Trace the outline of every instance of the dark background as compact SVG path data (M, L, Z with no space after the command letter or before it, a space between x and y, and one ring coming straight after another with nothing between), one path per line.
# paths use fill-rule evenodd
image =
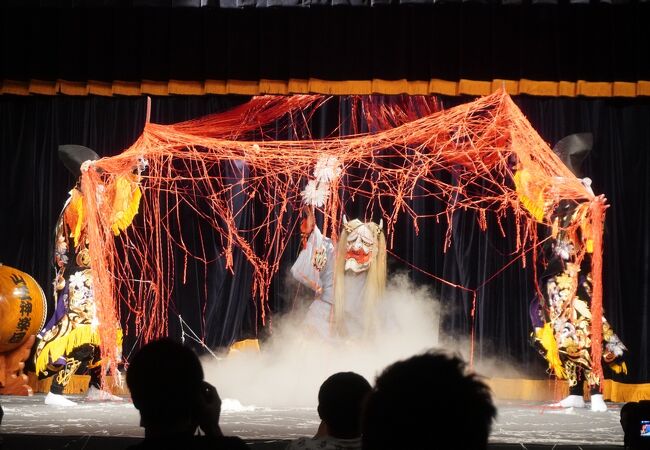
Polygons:
M339 80L430 80L476 80L629 81L650 80L650 59L647 52L650 41L650 2L613 5L604 3L588 4L541 4L507 5L465 2L441 4L364 7L251 8L0 8L0 79L11 80L123 81L304 79Z
M513 6L468 4L399 7L270 9L8 8L0 8L0 80L170 80L319 78L329 80L380 79L505 79L617 81L650 80L648 4L534 5ZM650 210L649 152L650 146L650 100L646 98L555 98L518 96L515 100L544 139L551 144L569 133L593 131L595 146L584 168L597 193L604 193L610 201L605 232L604 302L606 316L629 349L627 382L650 382L649 340ZM129 146L142 131L147 101L142 97L113 97L21 96L2 95L0 105L0 261L32 274L50 296L52 229L73 181L56 157L57 145L72 143L89 146L103 156L116 154ZM417 237L407 221L400 223L394 250L397 256L448 280L474 288L509 261L510 241L478 231L470 217L456 217L453 248L442 255L442 226L428 223ZM497 354L521 365L531 376L544 377L543 361L529 344L528 306L533 290L532 274L515 264L479 291L475 331L478 357ZM242 337L264 336L249 291L249 268L237 259L235 278L226 276L219 261L210 268L210 295L201 321L200 283L184 288L173 301L170 334L179 338L178 312L210 347L225 346ZM151 122L171 123L220 111L247 100L237 96L153 97ZM471 297L458 290L444 287L419 272L411 271L413 281L430 284L445 306L444 332L463 338L469 337ZM334 101L314 121L314 135L324 135L346 111L347 103ZM270 306L275 313L288 310L294 300L284 293L282 273L273 285ZM440 99L447 108L470 98L450 97ZM408 270L397 259L390 260L390 270ZM297 242L291 242L286 255L295 255Z
M595 146L585 165L586 174L593 178L595 191L605 193L613 206L608 211L605 236L604 303L606 315L630 350L628 358L630 374L625 380L632 382L648 381L648 260L650 256L650 238L648 234L650 181L646 175L650 165L648 150L650 146L650 100L576 99L520 97L516 101L543 137L552 143L569 133L589 130L595 134ZM22 97L2 96L0 100L0 187L3 198L0 225L0 258L3 262L32 274L50 295L52 230L68 191L74 181L57 159L57 145L72 142L94 148L101 155L115 155L132 143L142 130L146 105L145 98L64 97ZM446 254L441 253L444 225L425 224L417 237L406 220L398 225L395 253L416 266L449 280L474 288L512 259L507 254L513 242L493 234L480 232L470 217L457 217L452 249ZM531 375L543 376L540 359L528 342L529 329L528 306L534 289L532 275L515 263L479 291L476 325L477 357L497 354L530 369ZM200 318L202 283L180 289L173 301L170 334L180 337L176 312L211 346L224 346L237 339L267 332L259 329L250 293L250 269L236 256L234 279L226 275L220 262L210 267L211 282L204 327ZM241 97L204 97L160 97L152 99L152 122L168 123L221 110L245 100ZM456 289L443 287L425 275L413 270L410 275L415 282L430 284L441 298L447 315L442 327L449 334L463 338L469 337L471 296ZM293 300L285 291L281 275L273 287L270 307L275 312L287 311ZM329 113L315 117L314 128L324 127ZM469 99L445 98L441 102L448 107ZM287 250L286 267L297 249L295 241ZM391 270L409 270L393 258L390 265ZM330 108L346 108L344 101L340 106L332 103Z

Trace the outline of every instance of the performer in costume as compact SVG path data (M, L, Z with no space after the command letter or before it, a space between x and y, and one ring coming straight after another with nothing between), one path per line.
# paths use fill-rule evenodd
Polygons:
M343 230L336 245L328 238L324 237L315 223L312 209L308 207L308 213L301 225L301 231L303 238L303 248L291 270L296 279L314 291L316 295L307 312L304 325L324 339L346 338L361 339L371 336L376 330L379 318L377 305L383 295L386 282L386 243L381 224L356 220L349 221L343 216Z
M539 286L543 295L530 309L535 328L534 338L543 348L550 367L559 378L565 378L569 381L570 395L558 403L563 407L584 407L583 382L587 381L591 396L591 410L596 411L606 411L607 407L602 397L599 377L592 372L591 345L591 258L593 247L590 224L587 218L589 203L562 199L551 214L552 228L552 238L548 251L548 264L541 277ZM580 165L592 147L591 133L569 135L557 143L554 150L572 172L580 178ZM602 322L603 362L616 372L626 372L626 367L622 359L623 353L626 349L603 316ZM591 190L591 180L585 177L582 181L587 189ZM597 200L605 202L605 198L601 195Z
M55 312L39 335L35 355L36 372L40 379L53 376L50 390L45 399L45 404L65 406L76 404L63 396L63 391L75 373L89 372L90 378L87 400L122 400L101 388L102 365L100 358L100 340L93 291L93 272L90 264L89 245L85 225L83 196L78 183L71 191L56 225L55 232L54 265L55 271L54 290ZM138 209L140 197L139 180L140 167L130 178L118 177L114 184L103 191L113 203L113 215L115 219L113 230L116 234L130 224ZM80 146L68 145L59 147L59 154L65 166L78 177L99 157L93 150ZM121 341L113 344L121 348ZM118 332L118 342L122 333Z

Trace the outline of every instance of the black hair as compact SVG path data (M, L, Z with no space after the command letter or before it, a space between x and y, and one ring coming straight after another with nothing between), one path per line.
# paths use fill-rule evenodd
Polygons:
M204 377L203 370L199 358L192 350L172 340L166 338L151 342L142 347L134 356L128 368L126 379L135 406L140 411L142 425L146 427L153 424L159 425L172 424L181 419L191 417L195 410Z
M331 376L321 385L318 396L319 405L318 410L321 419L327 424L330 435L337 438L348 439L359 437L361 432L360 427L362 406L371 389L369 382L361 375L351 372L340 372Z
M430 352L397 362L385 369L376 380L376 384L367 401L362 424L364 450L407 448L411 450L438 448L457 448L467 450L482 450L486 448L491 425L496 413L488 386L475 375L465 371L465 364L460 358L439 353Z

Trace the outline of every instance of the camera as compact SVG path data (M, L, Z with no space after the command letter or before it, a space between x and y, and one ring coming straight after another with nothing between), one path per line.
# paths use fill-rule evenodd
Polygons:
M650 449L650 401L645 400L638 402L630 402L625 404L622 408L620 414L620 422L624 432L624 448L633 450L640 449Z

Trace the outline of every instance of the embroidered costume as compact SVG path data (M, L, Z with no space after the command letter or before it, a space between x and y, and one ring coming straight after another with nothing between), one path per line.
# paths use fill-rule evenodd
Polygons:
M53 377L48 403L65 406L74 404L61 396L74 373L88 371L90 375L90 388L101 393L101 377L100 338L93 289L93 271L91 265L85 219L84 198L79 188L75 187L70 193L56 225L55 232L54 260L55 278L53 283L54 313L40 334L35 353L35 368L39 378ZM105 201L111 201L113 206L112 228L115 235L128 226L137 212L140 200L139 175L134 174L124 177L119 177L104 190ZM78 146L62 146L60 153L67 166L73 165L72 171L79 176L83 166L77 163L99 159L92 150ZM121 348L121 330L117 330L118 342L102 345L115 345ZM98 399L117 399L107 393ZM71 157L76 159L76 166L70 161Z
M54 314L41 333L36 352L36 371L41 378L56 374L52 383L51 392L61 394L73 374L84 369L95 368L91 372L91 384L99 389L99 334L93 292L88 243L82 224L83 218L82 195L76 187L70 193L70 197L66 203L56 226L54 263L55 267L54 294L55 308Z
M582 388L579 382L585 380L592 390L599 390L600 379L592 373L591 344L591 261L592 245L589 233L589 225L585 220L585 214L589 204L562 200L553 214L553 238L549 249L548 264L540 280L540 288L544 297L541 306L543 326L537 328L535 336L546 350L546 356L550 366L558 377L567 379L570 387ZM626 371L625 363L621 359L626 348L614 332L604 316L602 322L603 344L603 361L617 372Z
M523 204L539 220L546 215L552 224L551 240L546 249L548 263L539 281L542 298L536 298L531 307L531 317L534 327L533 339L539 344L552 372L559 378L568 380L570 395L558 404L564 407L583 407L583 381L587 381L591 394L591 410L604 412L607 408L602 396L599 375L593 372L592 349L592 317L591 310L592 288L591 265L593 250L592 224L588 214L591 202L570 200L560 200L552 211L543 201L542 186L531 189L532 183L527 183L528 189L523 189L525 178L518 173L514 179L522 202L528 200L533 207ZM593 145L591 133L581 133L565 137L555 145L554 151L575 176L580 177L580 166ZM602 360L614 371L627 373L627 368L621 357L626 349L603 315L602 320ZM580 179L585 189L593 195L590 178ZM602 196L593 201L606 201Z

